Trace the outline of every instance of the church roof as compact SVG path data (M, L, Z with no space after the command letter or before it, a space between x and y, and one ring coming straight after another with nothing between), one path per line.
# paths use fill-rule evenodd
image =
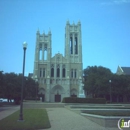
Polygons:
M130 67L121 67L123 71L126 75L130 75Z
M29 73L28 76L28 77L32 78L33 77L33 73Z

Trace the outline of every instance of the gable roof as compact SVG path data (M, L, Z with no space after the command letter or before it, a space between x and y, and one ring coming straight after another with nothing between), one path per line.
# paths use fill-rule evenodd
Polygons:
M124 73L124 74L129 75L130 75L130 67L121 67Z

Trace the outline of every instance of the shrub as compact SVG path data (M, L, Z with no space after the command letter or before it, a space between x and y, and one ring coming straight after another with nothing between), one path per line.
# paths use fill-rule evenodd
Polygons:
M62 102L65 103L92 103L101 104L105 104L106 103L106 99L104 98L84 98L70 97L67 97L63 98Z
M36 98L36 97L26 97L25 100L36 100L40 100L40 98L38 96L37 99Z

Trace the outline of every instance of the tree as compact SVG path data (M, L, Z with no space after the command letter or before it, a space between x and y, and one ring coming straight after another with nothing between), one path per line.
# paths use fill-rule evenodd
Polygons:
M22 75L18 75L14 73L8 73L2 74L4 73L0 72L0 96L4 98L7 98L8 100L8 102L12 100L10 99L14 99L17 102L19 102L21 98L21 91L22 79ZM23 98L30 97L34 97L35 99L36 95L36 91L37 83L35 83L35 81L29 77L24 77L24 83L23 94Z
M119 102L123 102L123 98L128 98L125 100L129 101L130 93L130 76L128 75L119 75L113 74L112 79L112 84L111 82L112 90L112 94L115 101Z
M108 90L109 86L109 79L111 78L112 74L110 70L110 69L100 66L99 67L95 66L90 67L89 65L85 70L84 68L84 75L85 79L84 84L85 84L84 88L85 92L86 90L88 95L92 94L92 97L101 97L108 93L109 89Z
M3 96L2 89L4 82L3 83L4 74L3 76L3 71L0 71L0 97L2 97Z
M126 101L130 101L130 76L128 75L119 75L113 74L110 70L110 69L100 66L99 67L95 66L90 67L89 65L85 70L84 68L84 79L85 77L84 84L84 90L87 91L87 95L92 95L92 97L105 97L108 101L110 98L110 87L111 89L112 101L115 102L123 102L123 98L124 100L126 97ZM109 83L109 80L111 80L111 83Z
M31 79L33 78L27 77L25 83L24 93L24 97L30 97L28 98L32 97L36 97L36 90L38 90L38 84L34 81L36 80Z

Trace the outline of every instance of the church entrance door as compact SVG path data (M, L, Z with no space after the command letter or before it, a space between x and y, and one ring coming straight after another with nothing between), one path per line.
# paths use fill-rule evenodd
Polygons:
M61 95L57 94L55 96L55 102L61 102Z

